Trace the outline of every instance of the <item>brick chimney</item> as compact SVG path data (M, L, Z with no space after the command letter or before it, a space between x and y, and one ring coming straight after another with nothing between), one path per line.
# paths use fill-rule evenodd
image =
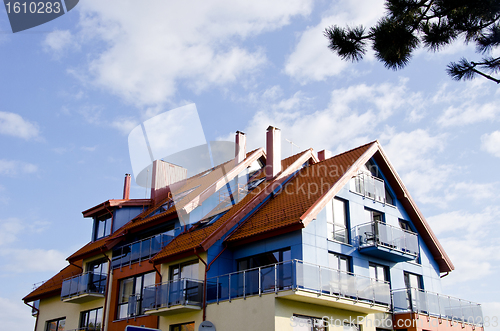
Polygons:
M266 167L265 171L266 175L266 180L270 180L274 178L281 170L281 130L275 127L269 126L266 133Z
M332 152L328 150L323 150L318 152L318 157L319 161L323 161L332 157Z
M129 200L130 198L130 193L131 179L131 175L126 173L124 181L123 198L125 200Z
M246 138L245 133L244 133L240 131L236 131L235 140L235 166L242 162L245 159L246 155Z

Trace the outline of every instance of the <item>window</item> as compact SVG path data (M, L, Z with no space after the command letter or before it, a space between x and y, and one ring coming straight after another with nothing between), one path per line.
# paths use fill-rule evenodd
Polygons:
M332 201L332 217L327 216L327 223L328 239L339 241L345 243L349 242L348 224L347 213L347 201L335 198Z
M405 220L401 219L399 219L399 224L402 229L413 233L415 232L413 231L409 222Z
M278 250L257 255L238 260L238 271L240 271L264 266L278 263L291 260L291 251L289 247L284 249Z
M100 293L104 293L106 285L108 269L108 263L107 259L102 259L94 261L87 263L87 272L92 273L89 276L89 289L93 292Z
M385 184L385 197L386 203L394 206L395 204L395 200L387 184Z
M124 279L120 281L119 292L119 297L117 317L119 319L127 318L132 316L141 315L145 312L142 306L142 295L144 287L154 285L156 275L154 271L149 273Z
M172 280L178 280L184 278L190 279L194 279L194 280L198 279L198 260L193 260L195 261L191 261L180 264L174 265L170 267L170 272L169 279Z
M194 322L190 322L188 323L172 325L170 327L170 331L194 331L195 329L195 324Z
M327 331L328 327L326 326L324 321L320 318L294 314L293 319L291 325L294 331Z
M423 287L422 276L420 275L413 274L408 272L404 272L404 279L406 288L408 289L412 288L417 289L423 289Z
M94 225L94 231L93 240L95 241L111 234L111 224L112 216L108 214L106 215L95 218Z
M367 217L367 222L385 222L384 218L384 214L380 212L373 210L369 209L365 209L366 219Z
M46 327L46 331L64 331L65 329L65 317L61 317L63 318L55 319L56 320L47 321Z
M103 314L103 308L101 307L99 308L90 310L82 312L81 311L80 322L80 329L83 329L89 331L100 331L101 329Z
M330 252L329 255L329 267L333 269L342 271L346 272L350 272L351 271L350 264L350 258L346 256Z
M373 263L370 263L369 266L370 278L381 281L389 281L389 279L387 269L385 266Z

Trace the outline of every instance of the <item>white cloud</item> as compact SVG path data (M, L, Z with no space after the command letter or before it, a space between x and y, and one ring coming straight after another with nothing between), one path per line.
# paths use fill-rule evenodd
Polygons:
M406 80L401 80L399 85L384 83L370 86L363 84L337 89L332 91L329 105L324 109L311 112L313 98L308 97L305 93L298 92L289 98L278 99L282 90L275 86L263 92L261 98L253 94L248 98L256 100L256 108L259 109L243 131L247 133L247 142L249 149L264 146L264 131L270 125L276 126L282 130L283 145L286 139L291 140L303 149L312 147L316 150L327 149L340 152L352 147L365 143L370 139L375 139L382 135L380 125L396 111L410 106L407 100L413 100L414 94L409 92L406 87ZM285 144L282 149L283 156L288 155L292 152ZM232 134L222 139L233 140ZM363 94L363 98L358 97Z
M139 125L139 122L134 119L130 118L121 118L123 119L118 119L114 120L111 124L112 127L118 130L122 133L128 135L132 130L134 128L138 125Z
M7 112L0 111L0 134L21 138L26 140L39 138L39 130L37 124L24 120L20 115L15 113Z
M31 315L31 310L28 306L23 304L19 299L15 300L7 299L9 298L0 297L0 319L3 323L0 323L0 331L23 330L30 330L34 329L35 319Z
M82 145L81 150L89 152L94 152L97 148L97 146L83 146Z
M497 121L500 114L500 107L498 104L498 97L494 96L493 86L483 79L476 79L472 81L465 82L455 89L451 89L450 85L446 84L442 85L433 98L435 104L445 103L445 110L437 120L437 123L443 127L462 126L487 121Z
M65 260L66 255L59 251L51 249L52 250L36 249L2 249L0 252L0 256L4 256L3 263L3 271L15 273L51 271L59 271L67 264Z
M214 86L219 86L244 80L267 61L263 49L246 49L235 45L236 41L280 28L288 24L294 16L310 14L312 4L311 0L276 1L270 2L262 0L250 3L225 0L209 1L201 1L194 3L155 1L148 2L148 6L138 6L134 1L84 1L79 7L81 14L80 24L84 41L91 42L95 40L105 43L102 53L95 54L89 65L88 69L94 82L133 103L141 106L159 104L170 101L180 83L199 91Z
M490 134L485 134L481 136L481 149L497 157L500 157L500 131L495 131Z
M25 228L20 219L16 218L8 218L6 219L0 219L0 246L4 245L9 244L17 240L17 234L21 232Z
M440 237L440 241L455 266L456 270L449 275L446 279L446 285L455 285L462 282L467 282L471 280L483 278L491 274L500 260L498 253L500 249L500 244L496 239L499 235L498 229L500 225L500 209L495 206L485 208L482 212L472 213L466 210L457 210L433 216L427 219L433 230Z
M29 163L20 161L12 160L0 159L0 175L15 176L19 174L30 174L38 172L38 167L36 165Z
M70 48L78 47L74 39L75 38L69 30L56 30L51 32L50 32L42 42L42 46L46 52L51 52L57 57L61 56L63 52Z
M464 210L458 210L437 215L427 218L428 221L436 235L447 235L452 236L455 234L462 234L487 235L484 231L486 229L486 225L490 225L496 222L497 224L500 217L500 210L495 207L489 207L478 213L470 213Z
M374 24L383 14L384 10L383 1L363 0L351 1L343 0L334 4L329 12L334 14L323 17L319 24L313 27L309 27L302 33L294 50L287 60L284 71L289 75L297 79L303 83L310 81L319 81L324 80L328 77L338 75L344 71L349 66L348 62L342 60L328 48L328 42L327 38L323 36L323 30L330 25L337 25L343 27L347 25L353 26L357 25L370 26ZM368 54L367 59L372 58Z

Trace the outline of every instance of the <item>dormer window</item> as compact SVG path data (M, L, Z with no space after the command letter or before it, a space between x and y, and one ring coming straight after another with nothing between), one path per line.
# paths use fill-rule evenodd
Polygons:
M96 217L94 223L94 227L93 240L95 241L107 236L111 234L111 223L112 217L109 213L105 215L98 217Z

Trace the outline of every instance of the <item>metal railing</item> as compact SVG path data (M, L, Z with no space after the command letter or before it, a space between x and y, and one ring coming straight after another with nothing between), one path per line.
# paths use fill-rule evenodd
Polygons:
M104 294L105 292L107 277L107 275L105 274L91 272L87 272L64 280L62 284L61 293L61 299L65 299L69 298L83 294Z
M408 289L398 289L392 291L393 306L394 314L406 312L413 312L438 317L442 319L448 319L457 322L483 326L483 318L481 305L473 302L449 296L414 288Z
M341 297L381 304L389 306L391 301L389 282L379 281L366 277L296 260L292 260L246 270L207 279L207 301L216 302L249 296L288 290L301 290L338 298Z
M384 181L383 180L366 173L359 173L354 180L354 188L355 192L360 194L368 198L384 203L386 202Z
M173 240L174 236L166 234L160 234L141 240L132 243L118 248L118 249L113 250L113 255L111 265L113 269L122 267L137 262L150 259L164 247Z
M201 308L203 297L203 281L194 279L182 278L183 279L174 280L163 283L145 287L142 294L142 307L145 311L163 308L168 308L172 306L181 305L185 306L188 305L200 306Z
M405 230L401 228L386 224L382 222L371 222L359 225L356 228L360 248L371 246L381 246L417 257L419 253L418 234Z

